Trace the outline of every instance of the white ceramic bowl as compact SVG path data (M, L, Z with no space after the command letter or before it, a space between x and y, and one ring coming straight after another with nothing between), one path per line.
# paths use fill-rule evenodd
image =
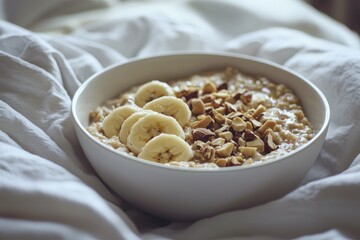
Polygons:
M231 54L183 53L181 54L163 55L141 59L137 59L109 67L87 80L78 90L73 98L72 112L76 133L83 149L95 170L106 183L111 188L123 198L146 212L172 220L192 220L210 216L232 210L246 208L272 200L281 196L295 188L311 167L320 151L327 131L330 113L328 104L323 94L309 81L298 75L273 63L246 56ZM303 146L281 158L270 160L254 166L221 168L216 170L186 169L162 165L120 153L101 143L91 136L87 131L89 112L107 100L117 96L131 87L155 79L165 81L179 77L183 77L206 70L226 67L233 66L248 74L262 75L277 83L284 83L293 90L300 99L306 115L313 125L316 133L315 137Z

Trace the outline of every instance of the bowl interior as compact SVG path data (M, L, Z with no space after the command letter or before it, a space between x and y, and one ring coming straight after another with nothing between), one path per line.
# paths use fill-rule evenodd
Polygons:
M306 115L312 124L316 133L321 130L329 114L326 99L319 90L306 80L290 71L286 70L275 64L260 60L251 57L231 54L219 54L189 53L187 54L181 54L165 55L130 61L126 63L110 67L103 72L93 76L79 88L73 100L73 114L83 130L88 126L88 115L91 110L100 105L105 101L117 96L132 87L149 81L155 79L166 81L172 80L181 77L185 77L205 70L220 69L230 66L240 69L243 72L250 75L262 75L276 83L283 83L295 92L300 99Z

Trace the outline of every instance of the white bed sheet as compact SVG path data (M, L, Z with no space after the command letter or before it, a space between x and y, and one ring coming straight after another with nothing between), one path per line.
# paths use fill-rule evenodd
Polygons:
M159 2L155 4L93 0L89 2L78 1L75 9L94 10L78 13L68 13L70 1L45 1L33 0L18 6L18 1L3 1L8 19L33 31L27 30L5 21L0 21L0 239L289 239L353 239L360 238L360 158L359 154L360 116L360 57L358 36L339 24L315 11L299 1L228 1L185 1ZM305 76L323 91L331 107L331 122L324 146L316 162L298 188L280 199L249 209L230 212L195 222L183 223L171 223L145 214L135 209L115 195L101 182L80 149L70 118L71 97L83 81L110 64L125 61L130 58L177 50L227 51L246 54L274 61Z

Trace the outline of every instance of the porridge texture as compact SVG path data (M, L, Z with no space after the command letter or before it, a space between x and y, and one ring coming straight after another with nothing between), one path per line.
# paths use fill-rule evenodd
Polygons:
M208 71L166 83L155 80L140 86L135 87L115 98L108 101L91 112L89 117L90 123L88 130L95 138L119 151L148 160L174 166L200 168L214 168L247 165L254 164L284 155L309 141L313 136L313 130L301 107L299 101L292 91L282 84L276 84L263 77L248 76L233 68L229 67L220 71Z

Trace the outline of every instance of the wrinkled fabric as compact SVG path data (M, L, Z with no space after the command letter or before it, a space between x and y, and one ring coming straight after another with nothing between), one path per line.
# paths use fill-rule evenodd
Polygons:
M290 239L360 239L360 153L359 144L360 126L357 121L360 117L360 57L358 36L340 24L322 15L300 1L262 1L217 1L213 0L193 1L180 1L148 3L105 1L78 2L72 9L69 1L49 1L40 8L35 8L39 1L32 0L33 4L20 5L19 1L3 1L3 18L8 19L0 21L0 239ZM324 93L330 105L331 115L329 128L324 145L315 163L297 188L281 198L250 209L234 211L193 222L171 222L148 215L131 206L104 185L82 152L70 118L71 99L77 89L87 78L112 64L125 62L130 58L180 50L219 51L245 54L273 61L306 77ZM36 11L24 11L24 6L36 9ZM27 30L8 21L28 28Z

